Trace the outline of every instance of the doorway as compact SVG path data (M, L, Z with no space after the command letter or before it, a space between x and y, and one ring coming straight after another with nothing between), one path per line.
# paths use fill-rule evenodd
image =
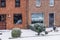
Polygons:
M53 27L54 25L54 13L50 13L49 16L49 27Z
M6 29L6 15L4 14L0 14L0 30L5 29Z

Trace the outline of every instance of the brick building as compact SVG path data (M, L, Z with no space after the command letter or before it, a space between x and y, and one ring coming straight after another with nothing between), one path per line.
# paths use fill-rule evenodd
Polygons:
M59 27L60 25L60 0L29 0L29 22L28 20L29 24L32 23L32 24L35 23L43 23L47 26L45 27L51 27L55 25L55 26Z
M20 28L26 28L26 23L27 25L26 20L26 6L27 0L0 0L0 29L11 29L16 26Z
M21 28L28 28L29 23L30 24L39 23L43 23L47 26L45 27L50 27L54 26L54 25L59 27L60 25L60 3L59 5L60 1L60 0L0 0L0 29L11 29L15 27L15 26Z

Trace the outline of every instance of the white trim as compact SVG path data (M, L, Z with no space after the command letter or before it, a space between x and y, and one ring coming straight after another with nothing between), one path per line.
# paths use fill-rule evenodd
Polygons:
M49 6L53 6L55 5L51 5Z
M41 0L40 1L38 5L38 0L36 0L36 7L40 7L41 5Z

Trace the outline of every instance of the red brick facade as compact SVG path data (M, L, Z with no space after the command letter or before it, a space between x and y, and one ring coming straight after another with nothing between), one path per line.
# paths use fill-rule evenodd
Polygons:
M0 10L0 14L6 14L6 29L11 29L16 26L20 28L26 28L26 5L27 1L26 3L27 0L20 0L20 7L16 7L15 9L15 0L6 0L6 8L2 8L1 6ZM17 25L13 23L13 17L14 13L21 13L23 18L21 19L23 20L22 24L17 24ZM10 16L10 17L9 18L9 16Z
M50 7L52 6L49 6L49 0L41 0L41 6L40 7L36 7L36 0L29 0L29 19L30 21L28 21L30 25L31 22L31 13L37 12L35 13L41 13L41 11L44 15L44 22L47 27L49 26L49 13L54 13L55 16L53 17L55 18L54 21L54 22L56 26L60 26L60 7L59 9L60 5L60 0L54 0L54 6Z
M6 7L4 8L1 7L0 10L0 14L6 14L6 29L11 29L15 27L16 26L20 28L27 28L27 25L31 24L31 14L35 12L37 13L41 13L41 11L44 15L44 22L48 28L49 24L49 13L54 13L55 16L54 19L55 17L54 22L56 26L60 26L60 0L54 0L54 6L52 7L49 6L49 0L41 0L41 6L40 7L36 7L36 0L20 0L20 7L17 7L16 9L15 4L15 0L6 0ZM13 15L16 13L21 13L22 15L22 20L23 20L22 24L14 24L13 21Z

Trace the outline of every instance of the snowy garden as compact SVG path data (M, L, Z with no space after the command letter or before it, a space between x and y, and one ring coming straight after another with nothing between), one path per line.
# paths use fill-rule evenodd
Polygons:
M3 40L60 40L60 32L60 28L56 28L59 30L58 32L53 32L55 31L50 32L46 35L42 36L42 35L37 36L36 34L38 34L30 29L21 29L22 32L21 37L17 38L11 38L11 30L0 30L1 33L2 31L2 35L0 35L0 39ZM46 28L47 32L48 31L52 30L52 28ZM44 32L40 33L43 34L43 33Z
M36 28L37 30L34 31L34 30L31 29L20 29L21 30L21 36L20 33L19 34L18 36L20 35L20 37L16 37L14 39L15 33L14 32L12 32L12 30L0 30L0 40L60 40L60 27L57 27L55 31L55 28L53 28L51 27L51 28L45 28L44 31L41 30L41 28L39 29L39 27L38 28ZM12 37L12 33L13 33L13 37ZM14 29L15 32L17 31ZM37 26L35 25L37 27L38 25ZM32 27L30 26L30 27ZM20 32L18 31L18 32ZM39 32L41 32L39 33ZM38 29L39 29L39 30ZM47 32L46 31L47 31ZM45 33L46 32L46 33Z

